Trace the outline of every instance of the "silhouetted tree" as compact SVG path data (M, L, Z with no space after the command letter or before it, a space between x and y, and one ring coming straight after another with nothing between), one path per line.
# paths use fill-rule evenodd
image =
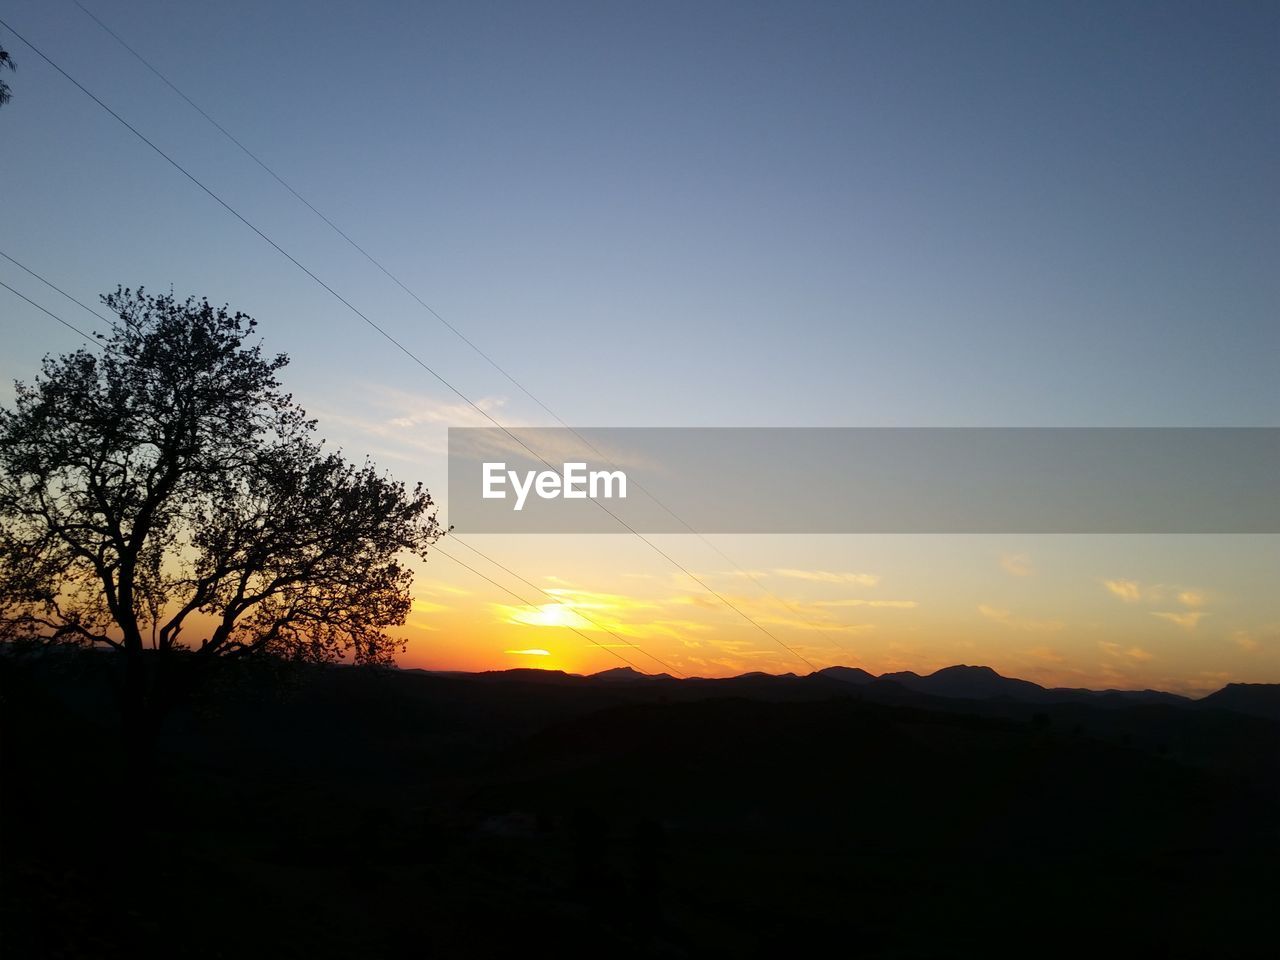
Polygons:
M440 534L430 494L383 477L369 461L358 467L323 449L311 422L276 378L287 356L265 357L260 342L247 343L256 321L200 300L148 295L122 288L102 299L119 318L97 352L86 348L46 361L33 385L17 384L14 408L0 410L0 639L38 643L67 642L110 648L125 658L123 701L126 729L138 734L151 726L164 699L165 664L178 650L190 652L183 662L263 654L308 661L387 662L402 645L383 632L406 619L412 573L399 559L407 553L422 556Z
M6 68L12 71L17 69L9 53L2 47L0 47L0 71ZM0 80L0 106L8 103L11 99L11 92L9 86L2 80Z

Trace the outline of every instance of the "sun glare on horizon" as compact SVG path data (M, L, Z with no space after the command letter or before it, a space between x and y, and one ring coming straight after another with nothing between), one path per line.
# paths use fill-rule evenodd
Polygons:
M572 604L557 602L540 605L532 609L505 607L507 621L532 626L568 628L575 629L590 629L593 625L586 619L574 611Z

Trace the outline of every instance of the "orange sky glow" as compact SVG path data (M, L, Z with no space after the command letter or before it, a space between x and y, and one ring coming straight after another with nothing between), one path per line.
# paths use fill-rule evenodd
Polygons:
M627 537L487 537L465 540L516 571L555 570L530 580L546 592L537 591L446 539L441 546L529 602L521 601L440 555L420 569L412 612L403 632L410 642L400 664L431 669L484 670L529 667L587 673L630 664L644 671L715 677L758 671L801 673L836 664L862 667L876 673L908 669L923 673L956 663L979 663L1050 686L1156 688L1198 694L1232 681L1267 682L1280 675L1280 615L1267 599L1262 581L1279 573L1269 538L1143 537L728 537L717 544L733 565L694 538L666 537L663 550L681 550L692 571L742 614ZM805 566L797 559L806 552L823 563Z

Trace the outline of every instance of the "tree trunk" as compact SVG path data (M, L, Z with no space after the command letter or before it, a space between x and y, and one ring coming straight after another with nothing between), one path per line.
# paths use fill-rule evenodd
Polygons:
M125 673L121 699L123 744L125 755L126 771L129 783L139 790L145 791L152 767L154 738L154 721L152 706L150 666L143 650L135 649L125 652ZM131 806L140 809L141 796L131 798Z

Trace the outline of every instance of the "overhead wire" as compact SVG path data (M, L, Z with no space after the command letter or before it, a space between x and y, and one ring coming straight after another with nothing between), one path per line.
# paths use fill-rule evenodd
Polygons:
M549 462L389 332L352 303L274 240L85 86L1 17L0 23L45 62L127 129L153 151L337 300L351 312L496 427L539 460L550 466ZM671 564L751 625L813 670L819 669L815 664L760 623L595 498L591 497L593 503Z
M0 281L2 287L59 323L79 334L100 350L102 345L64 318L16 290L4 281ZM431 549L509 594L524 605L533 608L539 606L444 550L436 543ZM643 653L664 667L674 675L683 676L681 672L665 661L647 652L637 644L627 640L588 616L570 607L576 615L592 623L621 642L625 646ZM602 643L572 625L567 625L570 630L640 672L645 672L636 662L618 652L614 646ZM97 313L38 274L26 267L1 250L0 256L20 267L45 284L92 313ZM521 580L557 600L555 595L532 583L465 542L467 548L517 579Z
M443 316L377 258L302 194L271 166L189 96L133 46L79 0L73 0L76 6L132 56L289 193L329 227L341 238L543 411L606 463L616 469L616 465L593 444L455 325ZM633 480L632 486L642 493L766 595L815 629L837 646L849 652L854 652L823 627L811 621L792 604L778 596L755 575L741 566L704 535L672 510L639 482Z

